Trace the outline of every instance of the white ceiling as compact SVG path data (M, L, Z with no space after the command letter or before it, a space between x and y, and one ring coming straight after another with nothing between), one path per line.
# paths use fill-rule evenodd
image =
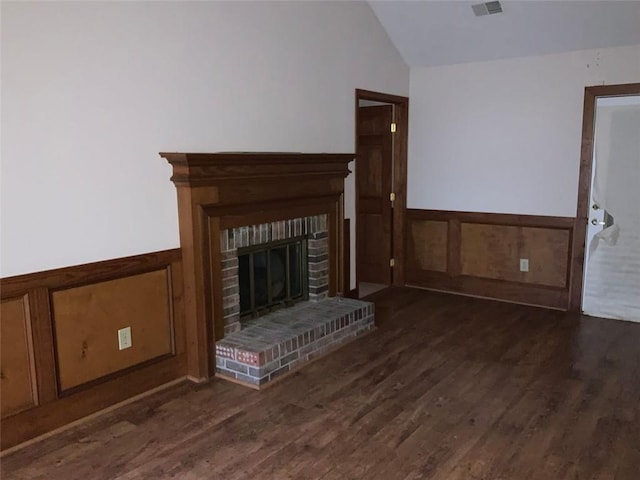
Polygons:
M567 52L567 51L628 45L638 45L640 57L640 0L630 1L605 0L597 1L556 0L552 1L501 1L504 13L478 17L474 16L471 6L482 1L426 1L387 0L368 2L392 40L410 67L424 67L534 55Z

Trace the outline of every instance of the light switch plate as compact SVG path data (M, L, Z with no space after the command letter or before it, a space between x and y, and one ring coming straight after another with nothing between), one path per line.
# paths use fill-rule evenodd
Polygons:
M529 260L527 259L522 259L521 257L520 262L520 271L523 272L529 272Z

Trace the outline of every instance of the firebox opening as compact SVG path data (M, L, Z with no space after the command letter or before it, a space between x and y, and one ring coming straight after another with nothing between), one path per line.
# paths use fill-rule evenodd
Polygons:
M307 252L307 236L302 236L279 241L275 241L238 249L238 274L241 318L256 317L285 306L308 299Z

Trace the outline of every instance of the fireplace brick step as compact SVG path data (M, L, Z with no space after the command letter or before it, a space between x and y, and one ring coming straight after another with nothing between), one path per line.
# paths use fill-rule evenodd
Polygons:
M273 312L245 323L242 330L229 334L216 343L216 376L238 382L254 388L260 388L281 375L298 368L307 362L375 328L374 321L374 303L359 300L330 298L315 302L306 302L297 304L289 308Z

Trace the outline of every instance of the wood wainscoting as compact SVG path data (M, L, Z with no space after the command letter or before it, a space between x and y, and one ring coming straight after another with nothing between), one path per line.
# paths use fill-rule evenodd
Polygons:
M574 222L575 218L408 209L407 214L406 249L406 285L566 310L569 306L570 272ZM529 272L520 271L520 259L529 259Z
M185 375L184 318L182 300L183 282L180 250L175 249L95 263L5 278L2 282L0 312L1 324L1 449L8 448ZM132 347L119 351L117 330L131 327Z

